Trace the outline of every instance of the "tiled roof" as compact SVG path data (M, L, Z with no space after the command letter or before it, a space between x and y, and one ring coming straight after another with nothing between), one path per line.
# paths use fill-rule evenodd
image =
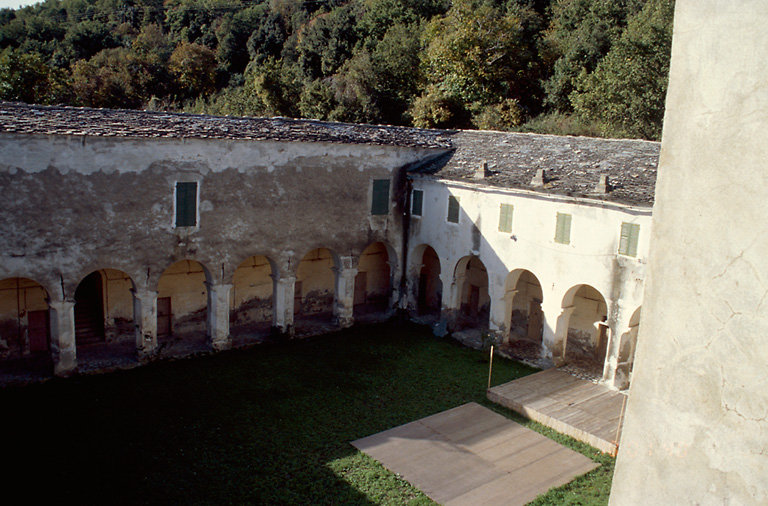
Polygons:
M226 139L323 142L382 145L425 148L448 149L450 144L445 131L386 126L335 123L312 120L278 118L227 117L177 113L29 105L16 103L0 102L0 133L14 133L111 137Z
M30 105L0 102L0 133L15 133L112 137L227 139L320 142L398 146L447 150L444 154L412 169L413 173L453 180L466 181L493 186L523 189L648 206L652 205L660 146L658 142L482 131L447 131L388 126L336 123L313 120L278 118L223 117L193 114ZM594 192L601 175L608 175L610 186L608 193ZM543 187L530 184L538 169L546 170L546 182ZM488 165L484 178L480 179L474 176L484 162Z
M411 172L452 180L464 181L501 187L524 189L542 192L613 201L636 205L651 206L653 202L660 143L640 140L628 140L481 131L458 131L449 134L455 151L416 168ZM601 175L607 175L610 186L608 193L594 192ZM538 169L546 170L546 182L543 187L531 185ZM483 162L487 163L487 172L482 179L475 177L476 170L482 167Z

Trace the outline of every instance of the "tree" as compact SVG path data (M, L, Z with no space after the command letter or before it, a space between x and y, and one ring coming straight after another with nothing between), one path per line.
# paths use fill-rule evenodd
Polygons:
M78 104L95 107L116 108L139 108L159 87L152 62L144 56L125 48L112 48L103 50L89 60L79 60L74 66L72 72L72 88Z
M618 40L626 25L627 17L640 9L642 0L555 0L551 6L552 15L550 25L547 31L540 57L545 64L552 67L552 72L545 84L546 104L560 112L571 112L572 106L569 97L575 86L575 82L582 71L592 72L614 43Z
M664 103L668 80L674 6L674 0L650 0L641 11L630 19L625 32L592 74L583 73L577 83L577 89L571 96L576 113L587 119L599 122L605 134L613 136L638 137L660 140L664 111Z
M62 71L46 64L41 55L34 53L26 54L18 50L8 48L0 52L0 100L19 101L30 103L47 104L56 103L67 99L66 77Z
M216 60L213 51L199 44L187 42L181 42L171 54L169 61L169 70L175 77L178 90L181 96L191 97L208 94L215 90L216 66Z

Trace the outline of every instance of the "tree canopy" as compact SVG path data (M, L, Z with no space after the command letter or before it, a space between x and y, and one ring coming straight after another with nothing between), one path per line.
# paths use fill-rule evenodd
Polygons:
M453 128L479 128L660 138L670 52L673 0L322 0L307 2L300 0L47 0L27 8L0 10L0 99L49 104L59 103L98 107L163 109L238 115L278 115L343 121Z

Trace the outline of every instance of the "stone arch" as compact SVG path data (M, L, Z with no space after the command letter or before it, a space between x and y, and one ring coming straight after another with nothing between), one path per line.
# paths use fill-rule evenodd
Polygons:
M0 280L0 359L4 360L37 356L50 357L49 295L48 290L41 284L31 279L23 277L14 277Z
M543 333L543 314L541 306L543 301L543 292L541 284L537 277L530 271L525 269L516 269L509 273L505 282L505 326L510 341L526 340L541 345Z
M432 316L439 317L442 305L443 289L442 282L440 277L441 271L441 264L440 259L434 248L428 245L422 245L413 251L418 259L417 283L415 287L416 305L418 314L424 316Z
M490 308L489 279L487 270L483 262L475 254L464 257L458 261L454 270L455 302L454 308L456 309L455 330L467 328L487 328L489 324Z
M372 315L384 313L389 309L393 285L392 274L394 270L392 266L392 257L386 244L382 242L373 242L361 254L358 261L358 270L355 277L353 302L354 306L354 315L356 319L364 315Z
M207 342L208 294L211 277L209 270L201 263L195 260L187 259L177 261L166 268L158 279L157 292L157 334L158 342L163 353L169 355L181 355L208 348Z
M621 390L629 388L631 380L635 352L641 316L641 307L638 307L631 316L628 328L621 336L618 355L618 360L614 385Z
M272 325L274 312L274 278L276 270L274 262L266 256L260 255L254 255L241 262L232 274L232 292L230 316L230 332L236 345L240 341L257 340L269 334Z
M558 324L558 336L563 339L560 363L567 363L592 372L602 377L610 331L607 322L607 304L605 299L599 291L590 285L586 284L581 284L573 287L566 292L562 302L563 311Z
M315 248L308 252L297 265L294 292L294 319L297 330L301 329L308 330L315 327L332 324L334 317L333 311L335 294L336 276L340 268L340 261L337 254L328 248Z
M82 278L75 289L74 296L75 339L80 367L100 367L112 365L116 362L133 361L136 357L136 339L133 291L136 289L133 280L125 271L109 268L104 268L93 271Z

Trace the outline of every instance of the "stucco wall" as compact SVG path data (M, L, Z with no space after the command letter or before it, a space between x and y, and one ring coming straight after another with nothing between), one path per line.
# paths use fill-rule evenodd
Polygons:
M658 179L649 277L638 340L637 357L611 495L612 505L657 504L765 504L768 500L768 361L766 295L768 291L768 221L766 215L768 196L768 30L768 3L754 0L678 0L676 6L671 70Z
M326 247L341 255L359 255L372 241L383 240L398 252L402 243L402 214L398 202L402 194L400 170L409 163L429 155L435 150L386 146L295 142L112 138L1 134L0 186L7 197L0 226L0 279L22 276L39 281L55 299L71 297L78 283L90 272L104 267L124 270L138 286L155 290L162 271L180 259L198 260L209 270L212 282L230 283L234 271L246 258L260 253L272 259L279 270L294 273L300 258L313 248ZM199 182L199 226L174 229L174 188L177 181ZM372 179L390 179L391 213L387 216L370 216Z
M413 176L413 189L424 191L422 216L412 216L410 225L409 268L409 305L415 308L418 274L421 264L421 252L425 244L434 248L440 259L444 309L449 310L457 304L450 294L457 262L468 255L477 255L488 271L490 303L490 327L504 334L509 316L506 297L508 276L514 271L517 277L521 268L530 271L541 285L543 298L545 352L551 356L558 353L568 327L558 328L558 321L564 306L571 305L569 297L580 285L587 284L599 291L608 304L608 321L613 334L619 335L628 331L630 315L641 305L651 224L651 209L602 201L581 199L519 190L503 189L424 177ZM618 254L622 222L640 224L637 257L632 257ZM555 242L556 220L558 212L572 215L569 245ZM500 207L501 203L513 205L512 233L499 232ZM459 197L460 215L458 224L447 222L448 195ZM616 342L614 357L618 356L618 342Z

